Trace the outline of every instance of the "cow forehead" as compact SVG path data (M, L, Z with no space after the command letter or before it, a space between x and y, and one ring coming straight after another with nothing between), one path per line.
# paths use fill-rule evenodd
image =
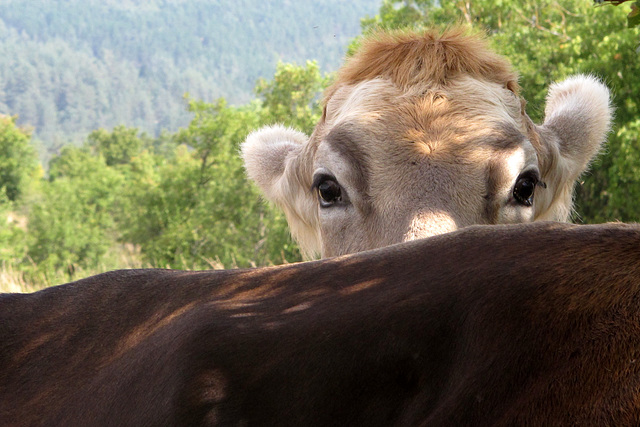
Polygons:
M462 161L480 162L489 158L496 151L510 151L524 142L526 131L520 99L510 91L496 84L464 76L441 87L430 86L418 87L402 92L388 80L379 78L338 89L327 103L324 121L313 138L315 144L328 143L337 153L346 153L353 157L357 154L362 162L366 156L373 159L383 156L386 164L390 161L419 161L427 155L435 159L448 158L458 163Z
M521 100L509 90L496 84L464 76L441 87L430 85L415 87L403 92L388 80L379 78L339 88L327 103L322 132L316 136L316 144L338 127L349 127L352 135L351 139L367 145L370 150L375 148L374 144L397 143L416 144L416 148L428 153L438 148L442 150L459 150L455 143L472 144L476 150L480 145L493 144L493 149L508 148L509 142L520 143L521 139L517 134L526 132L523 116ZM514 130L507 132L508 127Z

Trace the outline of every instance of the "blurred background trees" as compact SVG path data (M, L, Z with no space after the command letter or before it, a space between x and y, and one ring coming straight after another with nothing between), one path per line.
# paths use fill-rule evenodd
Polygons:
M310 133L320 115L320 94L331 78L315 60L298 64L279 62L271 79L257 79L254 99L235 106L206 92L183 98L180 112L190 119L180 128L159 131L128 125L105 126L85 133L79 143L72 143L75 137L62 133L43 168L37 160L43 141L33 138L34 132L9 115L0 117L0 282L7 270L27 287L55 284L109 269L127 267L212 268L276 264L300 260L300 253L289 235L283 214L263 201L255 187L247 181L238 152L240 144L251 131L263 125L279 122ZM487 34L495 50L510 58L518 72L529 115L538 122L543 119L545 94L549 84L575 73L594 73L611 88L616 111L614 127L604 152L577 186L575 222L638 221L640 217L640 59L637 49L640 39L640 27L628 28L629 3L616 7L596 7L588 0L539 1L481 0L438 2L429 0L383 1L377 14L362 20L362 34L381 28L415 28L464 22ZM85 106L69 98L85 96L72 78L52 81L55 87L69 85L69 91L58 93L56 106L50 106L29 89L49 71L36 67L48 61L38 56L30 67L16 61L14 69L0 69L6 85L21 88L5 106L10 113L19 103L32 104L38 127L54 114L65 114L73 121L86 121L77 109L112 105L98 100L112 89L99 89L108 81L94 75L94 99ZM141 97L140 112L165 101ZM117 92L124 96L133 89L123 81ZM118 73L123 70L114 55L111 72ZM158 71L148 67L137 72L147 75ZM178 84L177 89L186 92L191 86ZM78 70L68 61L68 72ZM65 56L62 44L58 51Z
M21 218L0 228L0 261L21 271L28 282L58 283L95 272L121 267L157 267L197 269L267 265L301 260L299 250L290 237L284 216L279 210L265 203L257 190L246 178L238 148L251 130L275 121L285 121L288 125L310 131L319 117L318 96L328 77L312 61L303 66L280 64L273 81L261 80L256 89L264 98L239 107L231 106L222 98L211 103L187 98L187 110L193 117L189 125L172 134L165 133L154 138L136 128L117 126L111 130L99 129L90 133L81 146L67 145L49 161L48 174L44 177L37 164L29 133L16 125L14 118L6 117L0 130L1 153L0 162L7 176L1 176L4 191L1 205L3 218ZM26 195L23 189L29 176L36 185Z
M259 78L273 76L278 60L303 64L308 59L317 60L325 72L338 66L342 58L344 46L359 30L359 18L377 11L377 0L331 0L298 2L287 0L143 0L1 0L0 8L0 113L18 115L18 124L33 126L35 138L43 142L41 153L44 162L70 141L79 145L89 132L100 127L109 129L121 124L138 128L156 137L163 131L173 132L189 123L191 116L184 107L183 96L186 91L198 99L212 100L223 96L231 105L239 105L252 101L254 84Z

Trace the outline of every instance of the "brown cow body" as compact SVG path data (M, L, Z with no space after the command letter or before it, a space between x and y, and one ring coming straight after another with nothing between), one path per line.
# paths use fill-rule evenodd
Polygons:
M335 259L253 270L198 272L135 270L107 273L32 294L0 296L0 425L138 425L367 425L638 425L640 421L640 227L627 225L578 226L538 223L518 226L475 227L444 235Z

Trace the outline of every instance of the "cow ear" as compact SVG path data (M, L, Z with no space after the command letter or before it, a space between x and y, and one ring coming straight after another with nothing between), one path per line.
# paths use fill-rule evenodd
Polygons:
M311 182L306 182L305 177L310 177L309 173L305 173L306 164L303 158L303 150L309 139L306 135L298 131L280 126L268 126L251 133L241 147L241 153L244 160L245 168L250 179L256 183L267 199L282 208L286 216L291 233L298 242L303 253L308 258L313 258L319 251L319 238L317 234L317 209L310 191Z
M255 182L267 198L279 205L283 203L282 196L282 182L290 172L287 167L300 153L303 146L309 139L306 135L298 131L278 125L264 127L250 134L241 146L241 152L248 177Z
M543 199L536 214L537 219L568 220L571 211L573 186L578 177L586 170L590 162L600 152L609 131L613 112L608 88L595 77L586 75L576 75L550 87L547 97L544 123L537 127L541 145L541 158L542 180L550 187Z
M545 110L545 120L543 126L554 131L559 140L560 154L574 162L578 174L586 168L591 160L599 151L609 130L613 111L610 102L610 94L608 88L593 76L578 75L569 78L563 82L552 85L549 90Z

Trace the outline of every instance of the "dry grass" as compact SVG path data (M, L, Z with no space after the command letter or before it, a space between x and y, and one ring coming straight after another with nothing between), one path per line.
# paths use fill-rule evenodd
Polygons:
M75 265L72 278L66 271L51 271L43 272L39 271L36 265L26 269L7 263L1 263L0 268L0 293L23 293L34 292L49 287L80 279L112 270L119 269L154 268L171 268L171 266L155 266L141 261L140 249L134 245L126 244L112 248L112 252L116 254L116 258L113 262L90 269L84 269ZM203 258L202 263L205 268L217 270L226 268L218 259ZM188 270L200 269L197 266L189 265L184 259L178 268ZM236 266L229 266L235 269Z
M27 283L24 278L24 274L22 272L18 271L11 265L3 264L0 273L0 292L8 292L12 293L21 292L19 293L28 292L32 292L40 288L35 286L31 283Z
M0 272L0 293L21 293L34 292L52 286L62 284L67 282L107 271L108 269L84 270L81 269L76 271L73 278L61 271L43 273L35 269L30 269L26 271L7 263L3 263Z

